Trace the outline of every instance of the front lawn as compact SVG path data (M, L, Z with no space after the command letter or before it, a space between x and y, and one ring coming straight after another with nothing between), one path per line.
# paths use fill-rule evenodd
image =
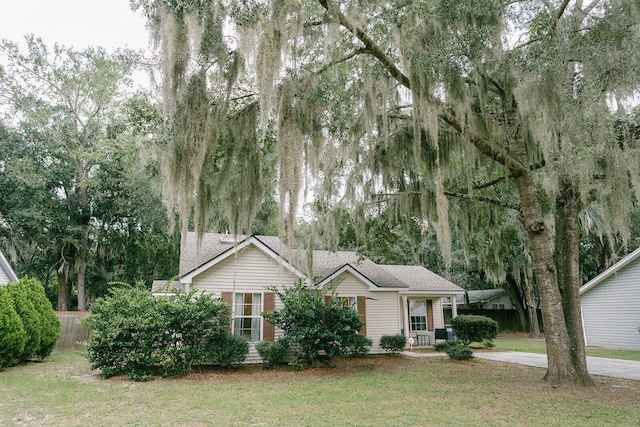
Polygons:
M356 426L389 425L395 426L440 425L471 426L556 425L605 426L636 425L640 419L640 382L597 377L598 389L570 388L553 388L542 382L543 369L489 361L454 362L442 357L409 358L402 356L382 356L357 359L337 359L337 368L319 368L298 372L281 367L273 371L262 371L259 366L243 366L236 371L226 372L208 370L177 379L134 382L124 378L100 380L95 372L90 371L86 359L76 353L55 353L44 363L26 364L0 372L0 425L125 426L219 426L324 426L349 425Z

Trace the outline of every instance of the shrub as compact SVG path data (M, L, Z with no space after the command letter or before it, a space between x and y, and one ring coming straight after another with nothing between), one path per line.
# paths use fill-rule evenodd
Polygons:
M224 367L234 366L244 361L248 352L248 345L245 340L229 337L226 330L230 323L230 314L227 305L207 294L186 293L170 297L155 298L149 292L137 289L113 289L110 297L99 299L91 307L90 314L82 321L94 331L87 342L87 353L92 369L100 368L102 377L107 378L117 375L126 375L135 380L148 380L159 374L166 377L185 374L195 365L210 361Z
M208 361L223 368L234 368L246 360L249 350L249 345L248 341L245 337L225 334L221 334L210 341L208 356Z
M277 294L283 304L283 309L262 313L265 319L283 330L284 334L282 339L285 346L295 346L295 358L290 364L294 370L310 365L321 359L330 365L332 357L348 354L352 352L362 353L371 343L358 338L357 332L364 326L357 311L345 305L334 292L329 300L325 304L324 289L311 289L305 288L304 281L300 280L292 287L281 291L275 287L268 288ZM334 290L338 283L334 283L330 290Z
M456 360L469 360L473 358L473 354L469 346L459 341L452 341L447 344L445 351L449 358Z
M399 334L395 335L385 335L380 338L380 344L381 348L382 348L388 352L395 354L401 352L405 348L406 342L406 336Z
M357 334L353 334L353 336L346 340L345 339L346 353L352 356L362 356L366 354L369 350L372 345L372 340L364 335Z
M19 316L14 307L13 299L5 286L0 286L0 368L14 366L20 362L24 349L27 338L23 324Z
M489 347L493 345L492 340L498 335L498 325L496 321L485 316L471 315L460 315L453 319L451 323L456 336L459 340L468 345L473 342L483 343Z
M264 369L273 369L283 361L287 351L287 347L278 341L272 342L266 341L262 341L256 345L256 349L262 359L262 365Z
M36 356L43 359L50 355L54 349L61 332L61 325L49 300L46 296L45 290L41 283L37 280L24 277L17 283L24 288L29 300L39 314L40 334L40 344L39 348L36 352Z
M23 361L30 359L40 350L41 340L41 327L40 314L35 308L33 304L28 298L25 287L19 283L9 283L6 287L13 301L15 309L23 324L26 336L26 340L23 352L20 358Z

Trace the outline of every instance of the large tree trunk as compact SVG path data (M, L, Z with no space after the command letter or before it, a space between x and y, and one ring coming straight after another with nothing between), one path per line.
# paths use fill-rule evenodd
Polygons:
M549 237L544 221L533 178L530 171L521 171L520 175L515 178L521 201L521 209L530 245L530 252L533 259L534 271L539 290L544 325L547 350L548 369L544 378L550 383L560 385L581 383L581 377L577 374L572 361L570 343L564 315L562 301L558 285L554 260Z
M558 271L558 282L562 297L562 302L571 348L572 362L582 384L594 384L586 365L585 343L581 313L579 289L580 283L579 254L580 233L579 224L579 213L582 208L577 190L568 177L561 177L559 181L560 191L556 199L556 213L555 217L556 239L555 247L556 251L555 258Z
M70 307L70 293L68 277L68 267L64 262L60 268L56 270L56 274L58 287L58 291L57 304L56 309L59 311L69 311Z
M88 200L87 186L86 182L88 178L87 175L87 168L84 161L79 161L80 166L78 172L80 183L78 187L81 205L80 206L81 213L80 218L82 230L82 238L79 244L77 256L75 261L77 276L78 311L86 311L86 302L85 281L87 262L87 257L89 241L89 227L91 216L90 211L91 211Z

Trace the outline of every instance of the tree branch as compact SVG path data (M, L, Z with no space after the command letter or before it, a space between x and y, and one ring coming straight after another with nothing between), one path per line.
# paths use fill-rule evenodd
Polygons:
M403 86L410 89L411 85L409 78L402 73L388 56L383 51L379 45L360 28L350 22L344 14L340 11L338 7L334 5L328 0L317 0L327 11L331 15L345 28L349 31L364 44L370 54L377 58L387 69L393 77Z
M464 200L485 202L491 204L501 207L518 211L520 211L520 205L511 203L488 197L479 195L472 195L454 192L445 190L444 193L447 197L451 197ZM403 192L389 193L379 193L372 195L375 197L397 197L407 195L422 195L423 193L419 191L401 191Z
M356 50L349 54L341 58L334 60L330 62L324 66L319 70L315 72L316 75L324 72L330 68L342 62L343 62L347 61L356 56L360 54L366 53L370 53L370 51L366 48L362 48L357 50Z

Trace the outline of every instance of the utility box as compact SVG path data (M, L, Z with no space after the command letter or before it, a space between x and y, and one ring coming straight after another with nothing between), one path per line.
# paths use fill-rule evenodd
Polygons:
M451 324L447 324L443 326L445 326L446 336L445 340L450 341L454 339L454 335L452 326Z

